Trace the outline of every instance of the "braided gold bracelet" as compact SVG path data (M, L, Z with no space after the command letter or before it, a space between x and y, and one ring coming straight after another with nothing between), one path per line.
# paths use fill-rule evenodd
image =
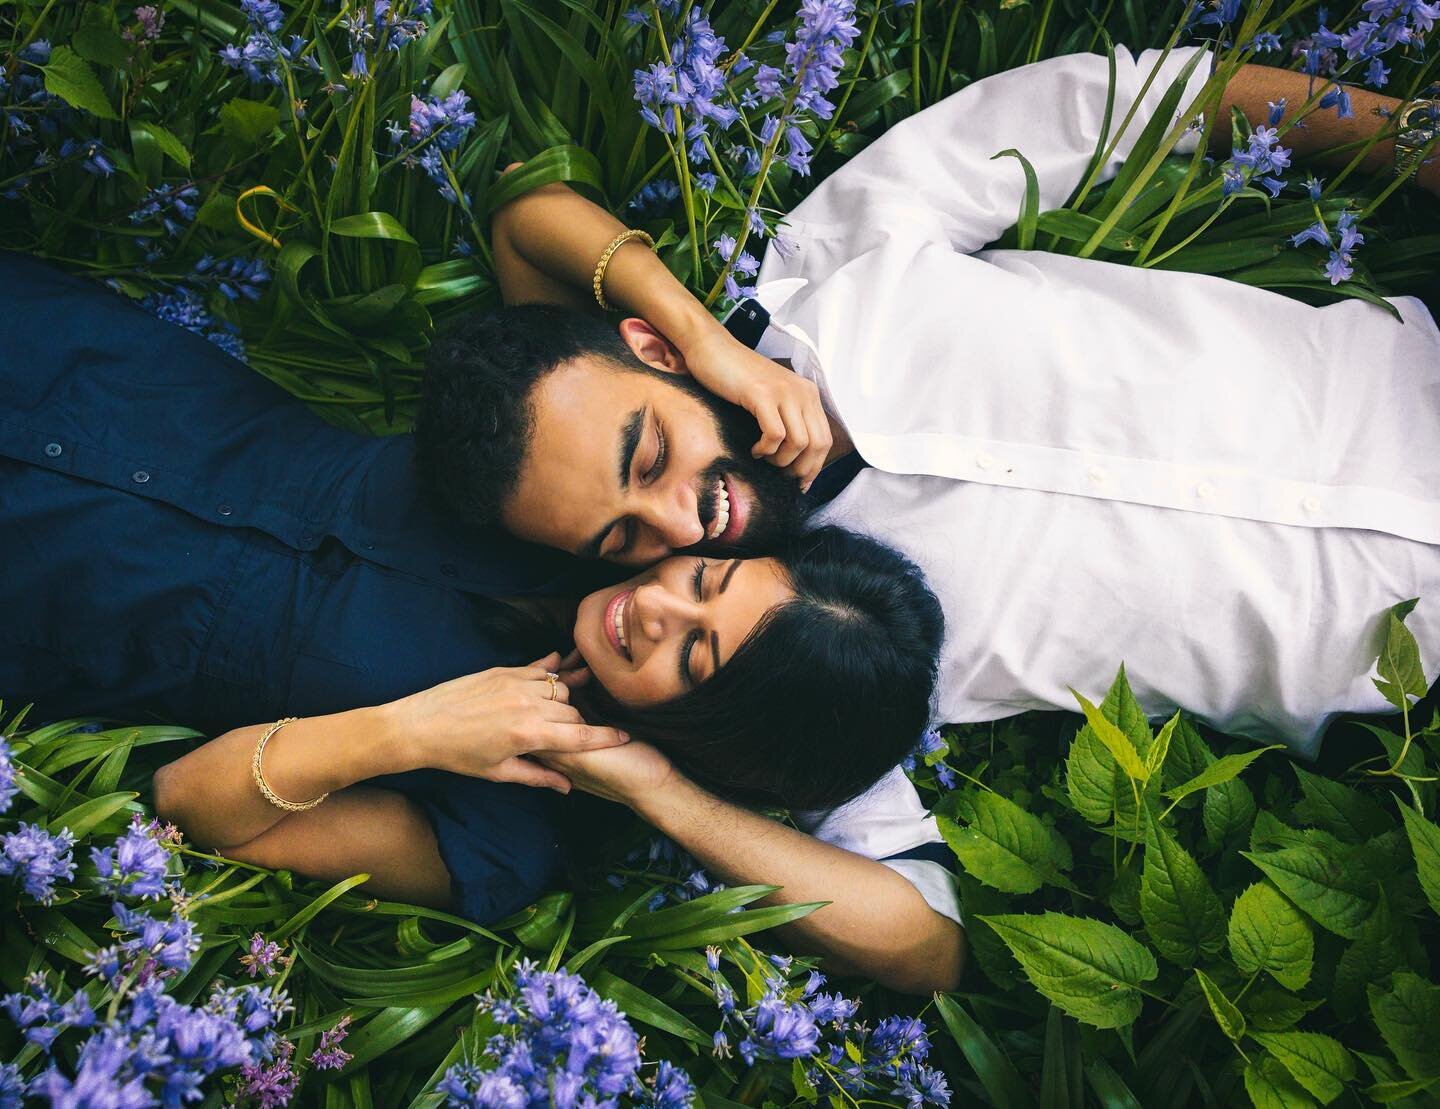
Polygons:
M614 306L605 299L602 287L605 273L612 256L619 247L631 239L639 239L644 241L647 247L653 249L655 241L647 232L637 229L627 229L612 240L601 255L594 271L592 286L595 298L600 307L607 311L614 310Z
M328 797L328 792L308 801L297 803L286 800L278 796L265 780L262 770L262 757L264 749L269 741L280 729L299 718L289 717L281 719L269 726L261 736L255 748L252 760L252 776L261 794L273 805L288 812L297 812L306 811L317 806Z

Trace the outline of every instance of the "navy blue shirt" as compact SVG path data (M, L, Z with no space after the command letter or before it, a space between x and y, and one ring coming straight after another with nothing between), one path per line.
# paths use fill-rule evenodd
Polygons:
M213 733L286 715L313 715L389 701L464 674L532 661L496 624L496 597L583 593L595 572L567 556L499 534L464 536L428 509L417 487L411 436L376 439L331 426L278 387L197 335L158 320L101 286L20 255L0 253L0 696L11 705L34 703L33 721L94 713L136 720L167 718ZM422 803L433 822L463 913L482 922L512 912L555 881L560 860L554 793L429 771L382 780Z

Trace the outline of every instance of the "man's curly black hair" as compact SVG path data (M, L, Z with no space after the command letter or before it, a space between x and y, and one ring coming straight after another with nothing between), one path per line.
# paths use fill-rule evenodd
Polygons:
M572 360L588 355L624 368L669 378L640 361L606 320L581 310L553 305L534 304L505 307L468 316L443 333L429 351L415 433L421 484L436 506L463 525L479 530L499 523L503 505L516 487L524 454L534 434L533 391L545 376Z

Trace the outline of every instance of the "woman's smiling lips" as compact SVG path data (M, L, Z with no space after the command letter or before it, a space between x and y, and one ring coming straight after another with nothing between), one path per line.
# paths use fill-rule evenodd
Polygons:
M634 591L633 589L625 589L615 595L606 606L602 620L604 634L615 650L628 661L631 657L628 648L628 636L626 632L625 618L628 614L626 606Z

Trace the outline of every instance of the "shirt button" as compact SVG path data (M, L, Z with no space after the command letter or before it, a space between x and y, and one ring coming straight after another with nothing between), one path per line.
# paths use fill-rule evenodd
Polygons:
M301 535L301 544L308 544L314 541L314 536L310 534Z
M976 457L976 465L982 469L989 469L994 465L995 461L994 456L988 453L982 453Z
M132 475L132 481L137 484L144 484L150 480L150 476L147 471L137 470Z
M1305 511L1313 513L1320 509L1320 503L1314 496L1307 496L1301 502L1301 506Z
M1100 483L1106 479L1106 473L1103 468L1096 466L1091 466L1088 472L1089 479L1093 482Z
M1196 495L1202 498L1209 498L1213 496L1215 492L1215 487L1211 483L1202 481L1196 488Z
M60 456L63 452L63 448L59 443L51 442L45 446L44 451L47 456L53 458Z
M221 504L216 511L222 516L228 516L232 514L232 507L227 504Z

